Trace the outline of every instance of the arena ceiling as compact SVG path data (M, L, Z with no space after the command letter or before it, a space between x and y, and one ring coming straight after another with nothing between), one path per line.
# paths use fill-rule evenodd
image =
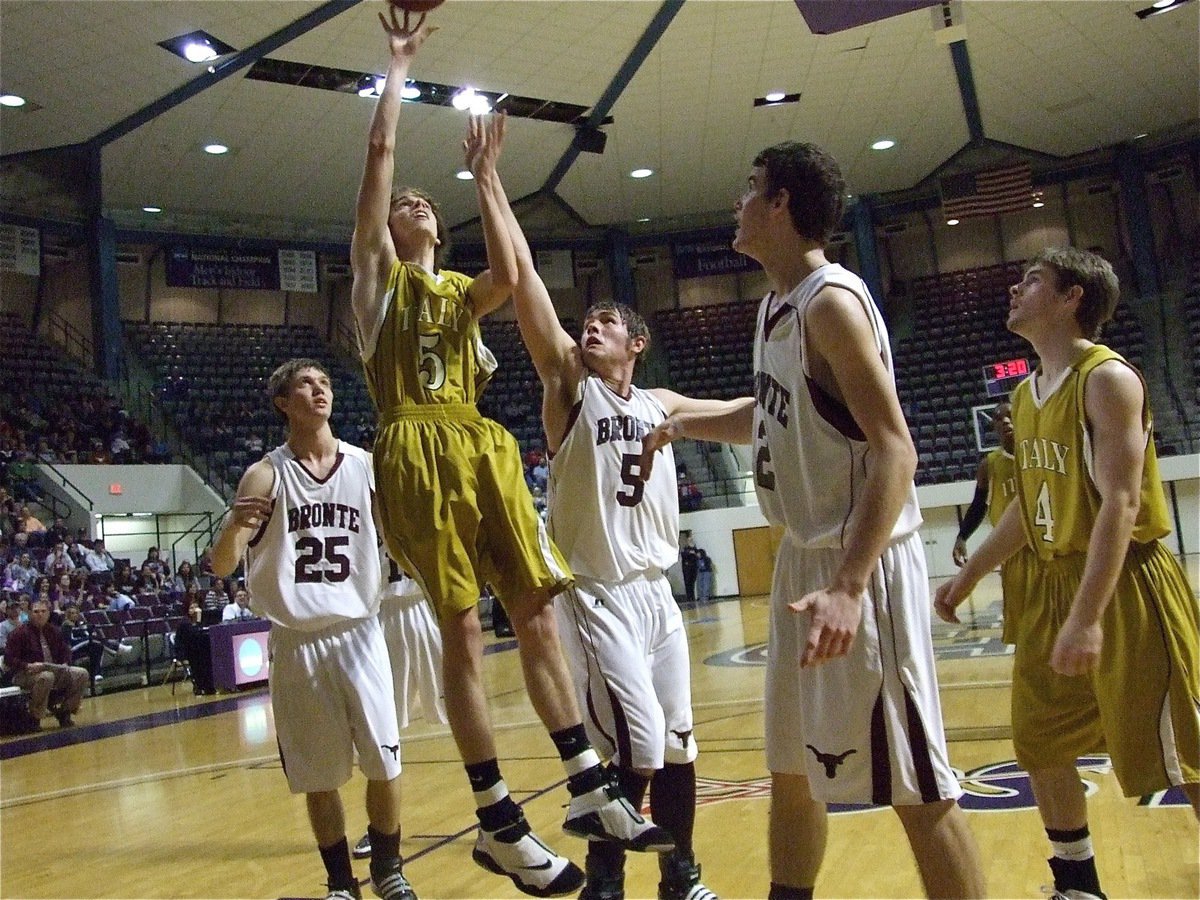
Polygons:
M512 118L501 168L511 198L540 198L524 206L538 234L563 236L615 225L637 232L725 222L757 150L783 139L815 140L840 159L853 194L933 189L936 174L1022 156L1041 168L1126 141L1194 140L1200 104L1200 2L1148 18L1137 17L1153 0L1069 2L974 0L949 5L954 28L945 31L942 4L873 0L821 4L865 20L878 10L888 17L827 34L814 34L809 0L672 0L540 2L450 0L430 16L437 28L409 73L418 80L577 107L606 137L604 153L579 152L577 124L534 118ZM326 90L247 77L252 65L372 73L387 67L379 0L226 0L217 3L186 0L4 0L0 5L0 91L28 98L25 108L0 108L0 209L15 215L79 218L99 150L103 209L124 229L263 234L318 240L347 239L373 101L348 91ZM465 114L448 106L413 103L403 107L397 152L399 180L423 186L439 197L450 222L469 229L477 210L471 182L458 180ZM238 51L206 64L192 64L158 46L160 41L200 29ZM753 105L773 89L800 95L796 103ZM210 141L232 148L219 158L202 152ZM882 137L897 142L891 151L870 149ZM644 166L654 174L638 181L628 173Z

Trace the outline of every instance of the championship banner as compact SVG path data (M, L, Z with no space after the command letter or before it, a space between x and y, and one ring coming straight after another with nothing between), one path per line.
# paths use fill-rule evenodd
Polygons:
M251 250L232 248L195 248L177 245L169 248L166 258L166 285L173 287L281 290L279 259L275 252L267 249Z
M293 292L318 293L319 289L316 252L311 250L285 249L278 250L278 256L280 275L280 286L282 290Z
M732 231L727 238L720 236L697 241L672 243L673 274L678 279L710 276L751 271L761 268L756 261L732 249L730 243L732 236Z
M4 224L0 228L0 270L35 276L40 275L40 235L36 228Z

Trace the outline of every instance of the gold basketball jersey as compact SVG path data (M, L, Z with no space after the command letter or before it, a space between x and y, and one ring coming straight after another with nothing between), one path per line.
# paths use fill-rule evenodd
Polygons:
M988 453L987 462L989 483L988 492L988 516L991 526L995 527L1006 508L1015 497L1016 489L1015 458L1002 448L997 448Z
M1091 476L1092 452L1083 399L1087 378L1098 365L1115 359L1129 365L1120 355L1102 345L1095 345L1083 353L1039 407L1031 376L1014 391L1012 402L1018 499L1029 544L1040 558L1045 560L1086 551L1101 500ZM1143 425L1146 441L1141 490L1141 504L1132 535L1133 542L1146 543L1170 533L1170 526L1151 431L1151 417L1147 399L1143 403Z
M396 260L389 274L384 297L386 312L372 355L363 362L368 388L380 415L415 405L448 404L475 404L496 366L494 357L482 344L478 323L467 295L473 279L460 273L443 271L435 275L414 264Z

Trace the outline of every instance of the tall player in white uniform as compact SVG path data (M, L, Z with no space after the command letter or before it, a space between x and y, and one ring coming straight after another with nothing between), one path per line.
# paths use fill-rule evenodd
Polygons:
M339 789L351 776L355 751L367 781L366 804L372 849L370 868L374 891L386 900L416 900L401 868L399 809L399 731L386 645L378 620L380 574L378 538L373 512L374 478L368 453L336 439L328 425L334 397L328 374L316 360L294 359L277 368L268 382L273 404L288 422L287 442L247 469L241 480L234 505L212 549L213 570L224 578L244 559L252 609L272 622L270 691L280 754L291 791L305 794L309 818L327 873L330 900L360 898L358 879L353 874Z
M956 799L961 792L947 758L929 630L929 597L913 478L917 457L897 398L886 330L863 280L825 258L824 245L841 218L845 185L835 160L814 145L789 142L765 149L755 160L747 189L734 208L738 226L733 247L761 262L774 288L761 305L754 351L755 398L721 421L681 415L666 422L647 438L644 471L657 447L679 436L753 438L757 494L767 519L787 529L779 549L772 590L765 711L767 764L772 774L770 856L773 900L810 898L824 852L827 802L871 802L894 807L906 831L927 893L936 897L982 897L984 886L975 842Z
M543 419L550 455L548 531L575 573L576 583L555 600L563 648L574 678L590 743L611 760L625 796L639 809L648 786L654 822L670 831L676 848L660 856L659 898L716 899L702 883L692 849L696 796L689 654L681 615L664 572L678 559L679 509L673 461L644 481L638 467L642 436L675 411L722 413L730 404L685 398L666 389L642 390L632 384L635 365L651 339L643 318L627 306L605 302L587 311L580 341L564 331L498 178L492 181L497 206L503 211L517 257L518 278L514 293L518 324L543 385ZM586 864L585 900L615 900L624 896L624 850L614 843L590 842Z
M382 577L378 618L384 634L390 661L399 729L404 730L418 713L430 724L449 724L444 701L442 674L443 655L441 633L428 600L415 580L408 576L388 554L382 543L379 550ZM369 857L372 851L369 830L355 845L351 855L356 859Z

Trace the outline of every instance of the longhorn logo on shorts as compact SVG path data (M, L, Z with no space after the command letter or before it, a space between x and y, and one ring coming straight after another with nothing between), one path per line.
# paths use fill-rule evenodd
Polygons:
M851 755L857 752L852 748L840 754L833 754L821 752L810 744L806 744L806 747L813 752L816 758L824 767L827 778L832 779L836 777L837 768Z
M398 743L394 745L387 745L381 744L380 747L391 752L394 760L398 760L398 753L401 745Z

